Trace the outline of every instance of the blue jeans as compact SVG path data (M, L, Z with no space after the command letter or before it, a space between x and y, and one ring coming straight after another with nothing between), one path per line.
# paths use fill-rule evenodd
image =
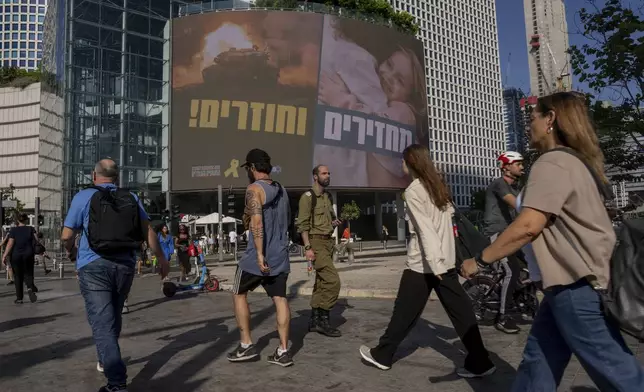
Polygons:
M92 329L93 337L96 344L99 362L103 365L105 375L110 385L121 385L127 383L127 373L125 365L122 360L118 341L122 325L122 317L121 313L132 284L134 273L133 266L120 264L101 258L82 267L78 272L81 293L85 301L86 310L89 323Z
M552 392L556 391L573 352L601 392L618 391L624 392L644 391L644 369L626 345L616 324L606 318L601 309L601 300L598 293L583 279L571 285L554 287L545 291L545 296L531 329L512 390L516 392Z

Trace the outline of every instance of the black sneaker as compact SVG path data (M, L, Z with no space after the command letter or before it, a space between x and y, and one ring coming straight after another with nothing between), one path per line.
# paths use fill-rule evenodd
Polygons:
M100 388L98 392L128 392L127 390L127 386L125 385L120 385L116 386L107 384L109 385L107 385Z
M14 304L18 305L23 304L23 300L19 300L17 298L14 302Z
M239 344L236 349L232 352L228 353L227 358L230 362L240 362L247 361L254 358L258 356L258 354L255 345L253 344L246 348L243 348L241 344Z
M506 315L499 315L495 323L495 328L498 330L508 334L515 334L519 333L520 329L512 318Z
M47 275L51 273L53 271L50 269L46 269L45 271L45 275Z
M293 365L294 363L291 356L289 351L288 350L284 352L280 355L278 354L279 348L274 352L275 353L268 357L268 362L274 364L284 367L288 367Z
M12 280L8 282L7 285L8 286L15 284L14 283Z
M35 292L31 289L29 289L28 292L27 291L31 303L35 303L37 301L37 297Z
M458 368L455 373L459 376L463 378L480 378L488 376L492 374L496 371L496 368L493 364L490 368L480 373L471 371L465 368L466 367Z

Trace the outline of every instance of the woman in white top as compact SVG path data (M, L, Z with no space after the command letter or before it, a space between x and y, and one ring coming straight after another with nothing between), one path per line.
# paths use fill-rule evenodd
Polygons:
M407 267L403 272L391 320L377 347L371 349L365 346L360 347L360 353L365 360L382 370L387 370L391 367L393 358L397 348L414 326L422 313L432 290L436 290L438 297L468 352L464 367L456 371L459 376L468 378L485 376L493 373L495 369L483 344L471 303L459 282L455 266L455 245L452 216L454 211L449 191L431 161L428 148L415 143L403 151L403 171L414 179L404 193L409 217L410 242L408 246Z

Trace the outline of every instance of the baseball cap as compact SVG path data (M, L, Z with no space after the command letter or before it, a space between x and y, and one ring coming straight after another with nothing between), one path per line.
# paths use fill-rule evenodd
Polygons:
M248 167L253 164L264 163L268 163L270 166L270 162L271 158L264 150L258 149L252 149L247 154L245 162L241 167Z

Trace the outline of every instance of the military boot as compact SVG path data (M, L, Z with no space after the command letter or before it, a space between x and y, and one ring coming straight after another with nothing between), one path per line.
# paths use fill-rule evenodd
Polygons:
M317 318L315 318L315 323L312 328L310 325L309 331L314 331L329 337L340 337L342 334L338 329L331 327L330 322L329 311L322 309L316 309Z
M309 332L317 331L317 325L319 324L320 314L319 309L317 308L312 308L311 311L311 315L308 328Z

